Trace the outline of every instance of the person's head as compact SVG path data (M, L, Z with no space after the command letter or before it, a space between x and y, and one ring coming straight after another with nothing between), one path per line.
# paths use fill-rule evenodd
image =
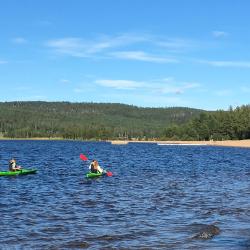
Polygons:
M99 165L97 160L94 160L93 162L94 166L98 166Z
M10 165L12 165L16 163L16 161L13 157L9 162Z

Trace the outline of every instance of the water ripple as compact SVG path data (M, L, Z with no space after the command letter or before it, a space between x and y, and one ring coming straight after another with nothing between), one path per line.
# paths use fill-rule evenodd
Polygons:
M0 237L1 249L138 249L248 249L249 245L250 205L249 197L250 191L249 179L250 167L250 158L249 149L214 147L208 147L174 146L162 147L155 144L144 144L136 143L120 146L102 142L58 141L1 141L0 148L0 160L2 169L7 169L8 158L15 157L21 165L27 168L37 168L39 172L35 175L20 176L0 179L1 191L0 208L1 212ZM91 159L98 159L101 166L113 172L113 177L105 177L89 180L85 179L85 174L88 170L88 162L84 162L79 159L79 153L84 153Z

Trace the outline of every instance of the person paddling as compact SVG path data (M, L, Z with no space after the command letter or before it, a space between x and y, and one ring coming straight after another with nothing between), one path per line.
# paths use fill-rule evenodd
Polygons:
M91 172L86 175L89 175L91 173L98 173L105 174L110 177L114 175L113 174L111 171L107 171L101 168L96 160L93 160L90 165L89 167L90 171ZM84 154L80 154L80 159L84 161L88 161L88 159Z
M9 163L9 170L12 171L16 171L21 170L21 167L19 166L17 166L16 161L14 158L10 160Z
M93 160L90 165L89 168L92 173L103 173L104 171L100 166L97 160Z

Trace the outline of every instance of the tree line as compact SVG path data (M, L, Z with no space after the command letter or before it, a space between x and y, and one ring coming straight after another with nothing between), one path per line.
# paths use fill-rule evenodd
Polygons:
M235 140L250 139L250 105L242 105L244 106L234 108L230 107L228 111L221 110L213 112L207 112L201 113L198 117L191 119L186 123L182 125L175 125L169 126L165 129L164 138L171 140Z

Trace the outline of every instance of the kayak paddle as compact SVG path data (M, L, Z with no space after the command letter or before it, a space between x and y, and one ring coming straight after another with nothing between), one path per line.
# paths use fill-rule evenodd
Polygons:
M87 161L88 159L85 155L81 154L80 155L80 159L84 161Z
M109 178L110 177L113 175L111 171L107 171L106 174Z

